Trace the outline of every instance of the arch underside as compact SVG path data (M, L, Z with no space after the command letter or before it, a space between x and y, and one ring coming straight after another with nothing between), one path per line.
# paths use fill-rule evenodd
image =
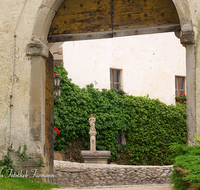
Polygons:
M55 16L50 29L48 38L48 42L56 42L93 39L106 38L110 38L124 36L146 34L168 32L176 31L180 31L180 23L178 14L172 0L75 0L73 1L69 0L65 0L57 12Z

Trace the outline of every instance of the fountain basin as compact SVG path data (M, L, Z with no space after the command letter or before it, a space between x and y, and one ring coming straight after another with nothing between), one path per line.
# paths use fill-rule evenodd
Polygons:
M108 159L110 158L111 154L111 152L109 151L101 151L91 150L87 150L85 151L81 151L81 155L84 161L84 163L100 164L108 164Z

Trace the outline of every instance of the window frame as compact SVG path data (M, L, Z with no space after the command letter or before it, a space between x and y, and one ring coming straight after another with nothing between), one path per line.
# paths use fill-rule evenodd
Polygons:
M117 85L118 83L119 87L120 89L122 84L121 77L122 73L122 69L110 68L110 89L112 89L116 83ZM114 82L114 73L115 70L120 72L119 73L118 79L119 77L119 82ZM111 85L112 83L112 87Z
M182 94L186 94L186 89L185 91L186 87L185 89L186 83L186 77L184 76L175 76L175 94L176 96L180 96L180 95L180 91L184 91L184 93L181 93ZM180 84L179 79L182 78L183 78L183 89L180 89ZM177 89L176 86L176 77L177 79ZM177 91L177 95L176 93Z

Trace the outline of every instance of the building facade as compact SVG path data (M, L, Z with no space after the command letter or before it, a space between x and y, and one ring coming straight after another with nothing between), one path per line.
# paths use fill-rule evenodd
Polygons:
M80 41L66 42L62 45L64 66L73 82L82 88L89 84L93 83L95 88L102 89L121 88L130 95L137 96L145 96L148 94L150 98L159 99L167 104L175 104L175 90L177 87L177 95L181 93L185 93L186 69L186 55L185 48L180 44L180 40L176 37L174 33L164 33L160 34L155 34L135 36L125 37L110 39ZM178 92L178 91L182 87L182 91ZM56 59L62 59L57 56Z

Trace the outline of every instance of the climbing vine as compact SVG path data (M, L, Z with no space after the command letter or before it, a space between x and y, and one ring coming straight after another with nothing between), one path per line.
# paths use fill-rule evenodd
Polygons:
M187 138L186 119L186 109L185 105L180 104L168 106L157 99L158 100L151 99L148 97L135 97L127 94L121 89L116 89L114 88L109 90L105 89L99 90L94 88L92 83L85 88L80 88L69 80L67 71L62 67L56 65L54 72L60 75L61 79L61 83L62 95L58 103L56 100L54 103L54 119L55 127L60 130L60 135L56 136L54 145L54 149L58 151L65 151L67 152L73 140L82 141L84 149L89 149L89 125L88 120L91 113L95 114L96 120L95 127L97 131L97 150L110 150L112 154L111 161L117 162L123 160L127 164L142 164L157 165L170 164L169 155L170 153L168 149L170 143L177 142L182 144L186 142ZM126 132L126 145L122 148L129 153L124 154L118 150L122 146L117 144L117 135L123 132Z

